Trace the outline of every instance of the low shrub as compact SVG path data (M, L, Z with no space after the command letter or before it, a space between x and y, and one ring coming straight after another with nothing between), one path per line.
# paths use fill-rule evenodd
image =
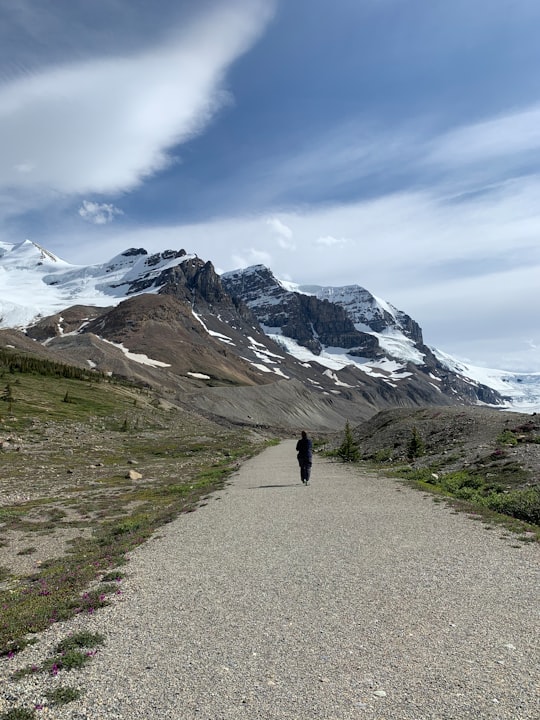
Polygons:
M402 468L395 473L409 481L417 483L421 486L430 486L451 497L471 503L534 525L540 525L540 487L533 487L522 489L508 490L503 484L490 481L478 474L473 474L464 470L448 473L433 472L433 468Z
M61 706L77 700L81 695L80 690L68 686L64 686L45 692L45 695L52 706Z
M505 429L497 438L497 442L500 444L513 446L518 444L518 440L515 433L511 430Z
M525 489L499 493L492 493L484 499L485 504L491 509L497 512L511 516L529 523L540 525L540 488L535 487Z

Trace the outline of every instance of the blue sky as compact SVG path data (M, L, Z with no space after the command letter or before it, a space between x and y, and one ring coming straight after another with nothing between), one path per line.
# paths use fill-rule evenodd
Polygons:
M278 276L300 283L331 285L359 284L413 316L422 325L427 343L474 364L540 372L540 42L540 4L535 0L207 0L194 2L129 0L0 0L0 240L16 243L28 237L74 264L99 263L133 245L152 251L183 248L213 262L220 272L262 262Z

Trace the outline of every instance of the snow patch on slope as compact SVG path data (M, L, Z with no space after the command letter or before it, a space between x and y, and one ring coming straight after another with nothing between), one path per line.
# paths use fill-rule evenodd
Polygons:
M423 365L425 355L418 350L412 340L396 330L390 328L380 333L370 331L363 331L373 335L378 339L379 345L383 351L394 358L417 365Z
M346 349L338 347L325 347L318 356L292 339L283 335L280 328L262 326L264 332L287 352L302 363L311 366L316 363L326 368L330 371L338 371L352 365L368 375L390 381L398 381L411 376L403 364L398 361L385 358L376 361L348 355ZM324 374L334 378L333 374L325 371ZM335 384L346 385L340 381Z
M141 364L153 367L171 367L171 365L157 360L153 360L144 354L131 352L120 343L115 343L104 338L100 337L100 340L121 350L129 359Z

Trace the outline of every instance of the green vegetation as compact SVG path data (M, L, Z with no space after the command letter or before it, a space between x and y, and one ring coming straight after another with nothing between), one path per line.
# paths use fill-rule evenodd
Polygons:
M102 635L98 633L91 633L87 631L81 631L67 637L58 644L56 649L58 653L63 653L82 648L94 648L104 643L104 639Z
M526 523L526 532L536 534L540 540L540 484L529 468L519 462L520 455L513 449L523 444L538 442L540 425L535 418L493 432L493 437L489 439L489 426L485 429L477 450L469 449L468 454L463 445L462 434L464 427L474 428L474 421L466 415L462 418L454 413L437 420L438 412L432 411L433 423L426 422L421 411L414 414L415 423L411 422L410 414L405 413L392 415L377 425L371 448L365 436L357 446L347 423L342 444L325 454L354 462L367 462L383 469L384 473L403 478L415 486L440 497L444 496L478 513L509 518L508 522ZM389 432L387 427L394 418L394 432ZM387 446L379 445L381 433Z
M104 643L103 636L83 631L68 636L56 646L54 655L48 658L39 666L33 665L23 668L12 675L12 680L17 680L36 673L46 673L55 676L62 671L70 671L74 669L80 669L90 662L92 658L97 652L96 648ZM67 686L61 686L45 692L50 706L60 706L80 698L80 690ZM33 711L17 707L15 715L1 715L0 719L8 717L34 717Z
M497 441L500 444L512 446L518 444L518 439L515 432L511 430L506 429L498 436Z
M419 433L416 427L413 427L410 440L407 446L407 457L410 462L414 461L417 458L425 454L425 447L424 442Z
M479 509L484 509L512 517L529 524L540 526L540 487L536 486L511 490L500 483L487 479L476 473L463 470L448 473L434 472L433 468L402 468L396 470L394 474L413 482L418 488L436 491L466 503ZM538 533L540 538L540 528L537 528Z
M157 482L151 486L142 488L131 487L111 500L107 513L94 525L93 536L88 539L80 538L72 543L72 548L68 554L43 564L39 572L29 578L20 578L15 586L0 592L0 603L4 609L0 621L0 655L19 650L26 645L26 635L45 629L53 622L65 619L82 612L93 612L107 603L111 592L119 592L116 585L108 584L90 592L85 592L86 587L102 575L120 577L113 568L123 564L127 553L148 538L160 526L174 519L179 513L194 509L202 497L222 486L225 479L234 468L228 458L191 474L189 479L182 482ZM128 506L136 500L140 503L138 508L120 518L110 518L111 514Z
M392 459L393 453L391 448L385 448L375 452L373 458L376 463L383 463L390 462Z
M347 421L345 426L342 443L333 454L343 462L357 462L360 457L360 452L357 444L354 439L350 426L349 421Z
M34 711L23 708L13 708L0 715L0 720L33 720L36 716Z
M63 686L46 692L45 694L51 706L62 706L76 700L81 696L81 692L77 689L69 686Z

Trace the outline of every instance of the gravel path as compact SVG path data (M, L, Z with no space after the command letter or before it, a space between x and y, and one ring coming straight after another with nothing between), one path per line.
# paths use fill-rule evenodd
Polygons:
M301 485L292 441L287 441L244 464L227 488L210 498L207 505L178 519L132 555L123 597L95 616L71 620L68 629L82 627L106 634L106 643L86 669L63 678L61 683L85 687L85 697L62 708L47 711L43 717L74 720L189 720L196 719L335 720L364 719L391 720L536 720L540 717L539 674L539 546L516 546L516 539L474 521L398 483L316 457L310 486ZM29 678L25 692L36 692L36 679ZM48 631L50 644L65 626Z

